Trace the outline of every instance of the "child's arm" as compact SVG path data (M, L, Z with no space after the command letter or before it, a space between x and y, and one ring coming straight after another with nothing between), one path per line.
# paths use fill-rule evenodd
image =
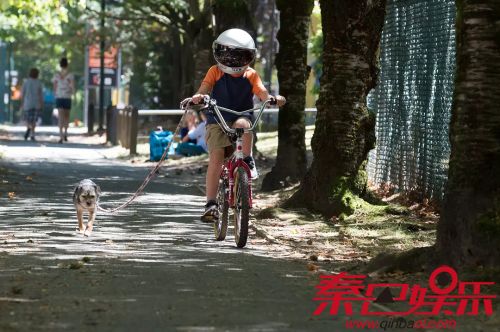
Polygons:
M194 96L193 94L192 101L193 103L197 104L206 96L210 94L217 80L218 71L216 66L212 66L208 71L203 80L198 90Z
M265 101L271 98L277 99L276 100L278 108L282 106L286 103L286 99L282 96L279 95L273 96L270 95L267 90L263 84L259 75L254 71L250 73L249 77L248 77L252 85L253 86L252 91L261 101Z
M283 106L286 102L286 100L283 96L279 95L273 96L269 95L268 91L267 90L263 90L257 94L257 97L262 101L268 100L270 98L275 98L277 103L278 108L279 107Z

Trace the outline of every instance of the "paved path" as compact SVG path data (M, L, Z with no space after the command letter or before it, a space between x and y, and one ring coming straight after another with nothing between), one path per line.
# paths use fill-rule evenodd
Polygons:
M70 144L59 145L48 135L41 134L37 143L22 141L22 131L10 131L9 139L0 140L0 166L14 171L0 179L0 306L0 331L66 330L131 331L316 331L341 331L343 319L328 317L313 319L311 314L316 305L313 301L317 276L309 275L304 263L275 257L264 242L253 235L245 249L235 249L232 235L224 242L214 242L211 226L200 223L198 217L204 200L198 187L203 181L202 175L185 172L180 177L169 171L149 185L146 193L129 209L117 215L98 214L96 229L90 238L85 238L75 232L77 221L71 198L73 187L81 178L93 178L103 189L102 204L107 207L120 202L136 189L147 172L147 168L116 160L117 149L71 143L78 140L77 133L70 135ZM9 200L5 191L15 189L16 198Z

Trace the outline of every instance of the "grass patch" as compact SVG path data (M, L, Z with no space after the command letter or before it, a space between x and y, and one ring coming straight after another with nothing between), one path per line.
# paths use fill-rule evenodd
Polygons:
M368 252L373 256L383 253L405 251L413 248L430 246L434 243L435 237L435 230L437 219L422 219L413 214L406 207L395 204L383 205L373 205L364 201L350 216L338 220L339 231L357 247L364 251Z

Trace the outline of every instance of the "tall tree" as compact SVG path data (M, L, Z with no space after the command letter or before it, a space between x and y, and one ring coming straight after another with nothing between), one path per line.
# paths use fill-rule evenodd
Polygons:
M135 86L133 90L137 99L152 97L158 101L156 107L177 107L180 100L193 93L198 86L205 72L212 62L210 55L211 43L213 39L213 27L211 27L211 19L212 11L210 1L187 0L177 1L151 0L129 0L116 5L113 12L108 13L107 17L126 22L128 29L121 30L124 37L135 37L131 40L137 50L133 55L138 58L135 67L141 67L140 61L148 61L149 70L155 70L151 75L138 72L133 73L139 78L149 77L155 80L150 81L147 96L140 92L140 86Z
M315 131L312 140L313 162L298 190L285 205L292 206L303 206L320 212L328 216L344 213L352 213L355 208L358 197L365 191L367 179L365 168L368 152L374 145L374 117L369 114L366 104L366 96L376 84L378 73L378 52L385 13L386 0L320 0L324 46L322 57L323 63L323 72L320 82L320 91L317 103L317 115Z
M255 31L250 13L250 2L246 0L231 1L227 0L213 0L209 1L189 0L175 1L153 0L129 0L121 4L120 10L116 17L136 25L136 29L142 30L144 26L161 25L162 35L153 34L149 48L153 48L156 55L158 73L153 76L158 76L155 94L160 102L159 107L176 107L181 99L193 93L197 89L207 70L214 62L211 52L212 43L217 34L230 27L239 27L251 32ZM212 13L215 18L215 26L212 26ZM138 93L138 89L133 89Z
M488 265L497 266L500 262L500 114L500 42L498 22L500 22L500 2L496 0L457 0L457 20L456 24L457 46L457 65L450 131L451 151L448 182L442 209L441 219L438 225L437 248L454 265Z
M215 31L217 36L224 31L231 28L238 28L243 29L250 33L255 38L255 24L250 11L252 1L246 0L213 0L213 11L215 18Z
M307 65L307 46L311 13L314 6L314 0L292 1L278 0L276 4L280 14L280 29L277 34L277 38L280 44L280 50L276 57L276 65L278 72L278 77L280 93L287 98L287 104L279 111L278 130L278 147L276 163L271 172L267 174L262 183L262 190L272 190L281 187L281 182L294 182L300 180L305 173L307 167L305 141L305 125L304 112L306 92L306 82L310 71Z

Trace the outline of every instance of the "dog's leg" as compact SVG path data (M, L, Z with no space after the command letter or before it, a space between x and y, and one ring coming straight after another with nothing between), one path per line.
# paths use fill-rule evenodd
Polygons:
M77 213L78 225L79 231L80 233L84 233L85 228L84 230L83 219L83 209L79 207L77 207Z
M86 236L90 236L92 232L93 228L93 223L95 219L96 214L96 210L94 209L90 209L88 210L89 214L88 221L84 234Z

